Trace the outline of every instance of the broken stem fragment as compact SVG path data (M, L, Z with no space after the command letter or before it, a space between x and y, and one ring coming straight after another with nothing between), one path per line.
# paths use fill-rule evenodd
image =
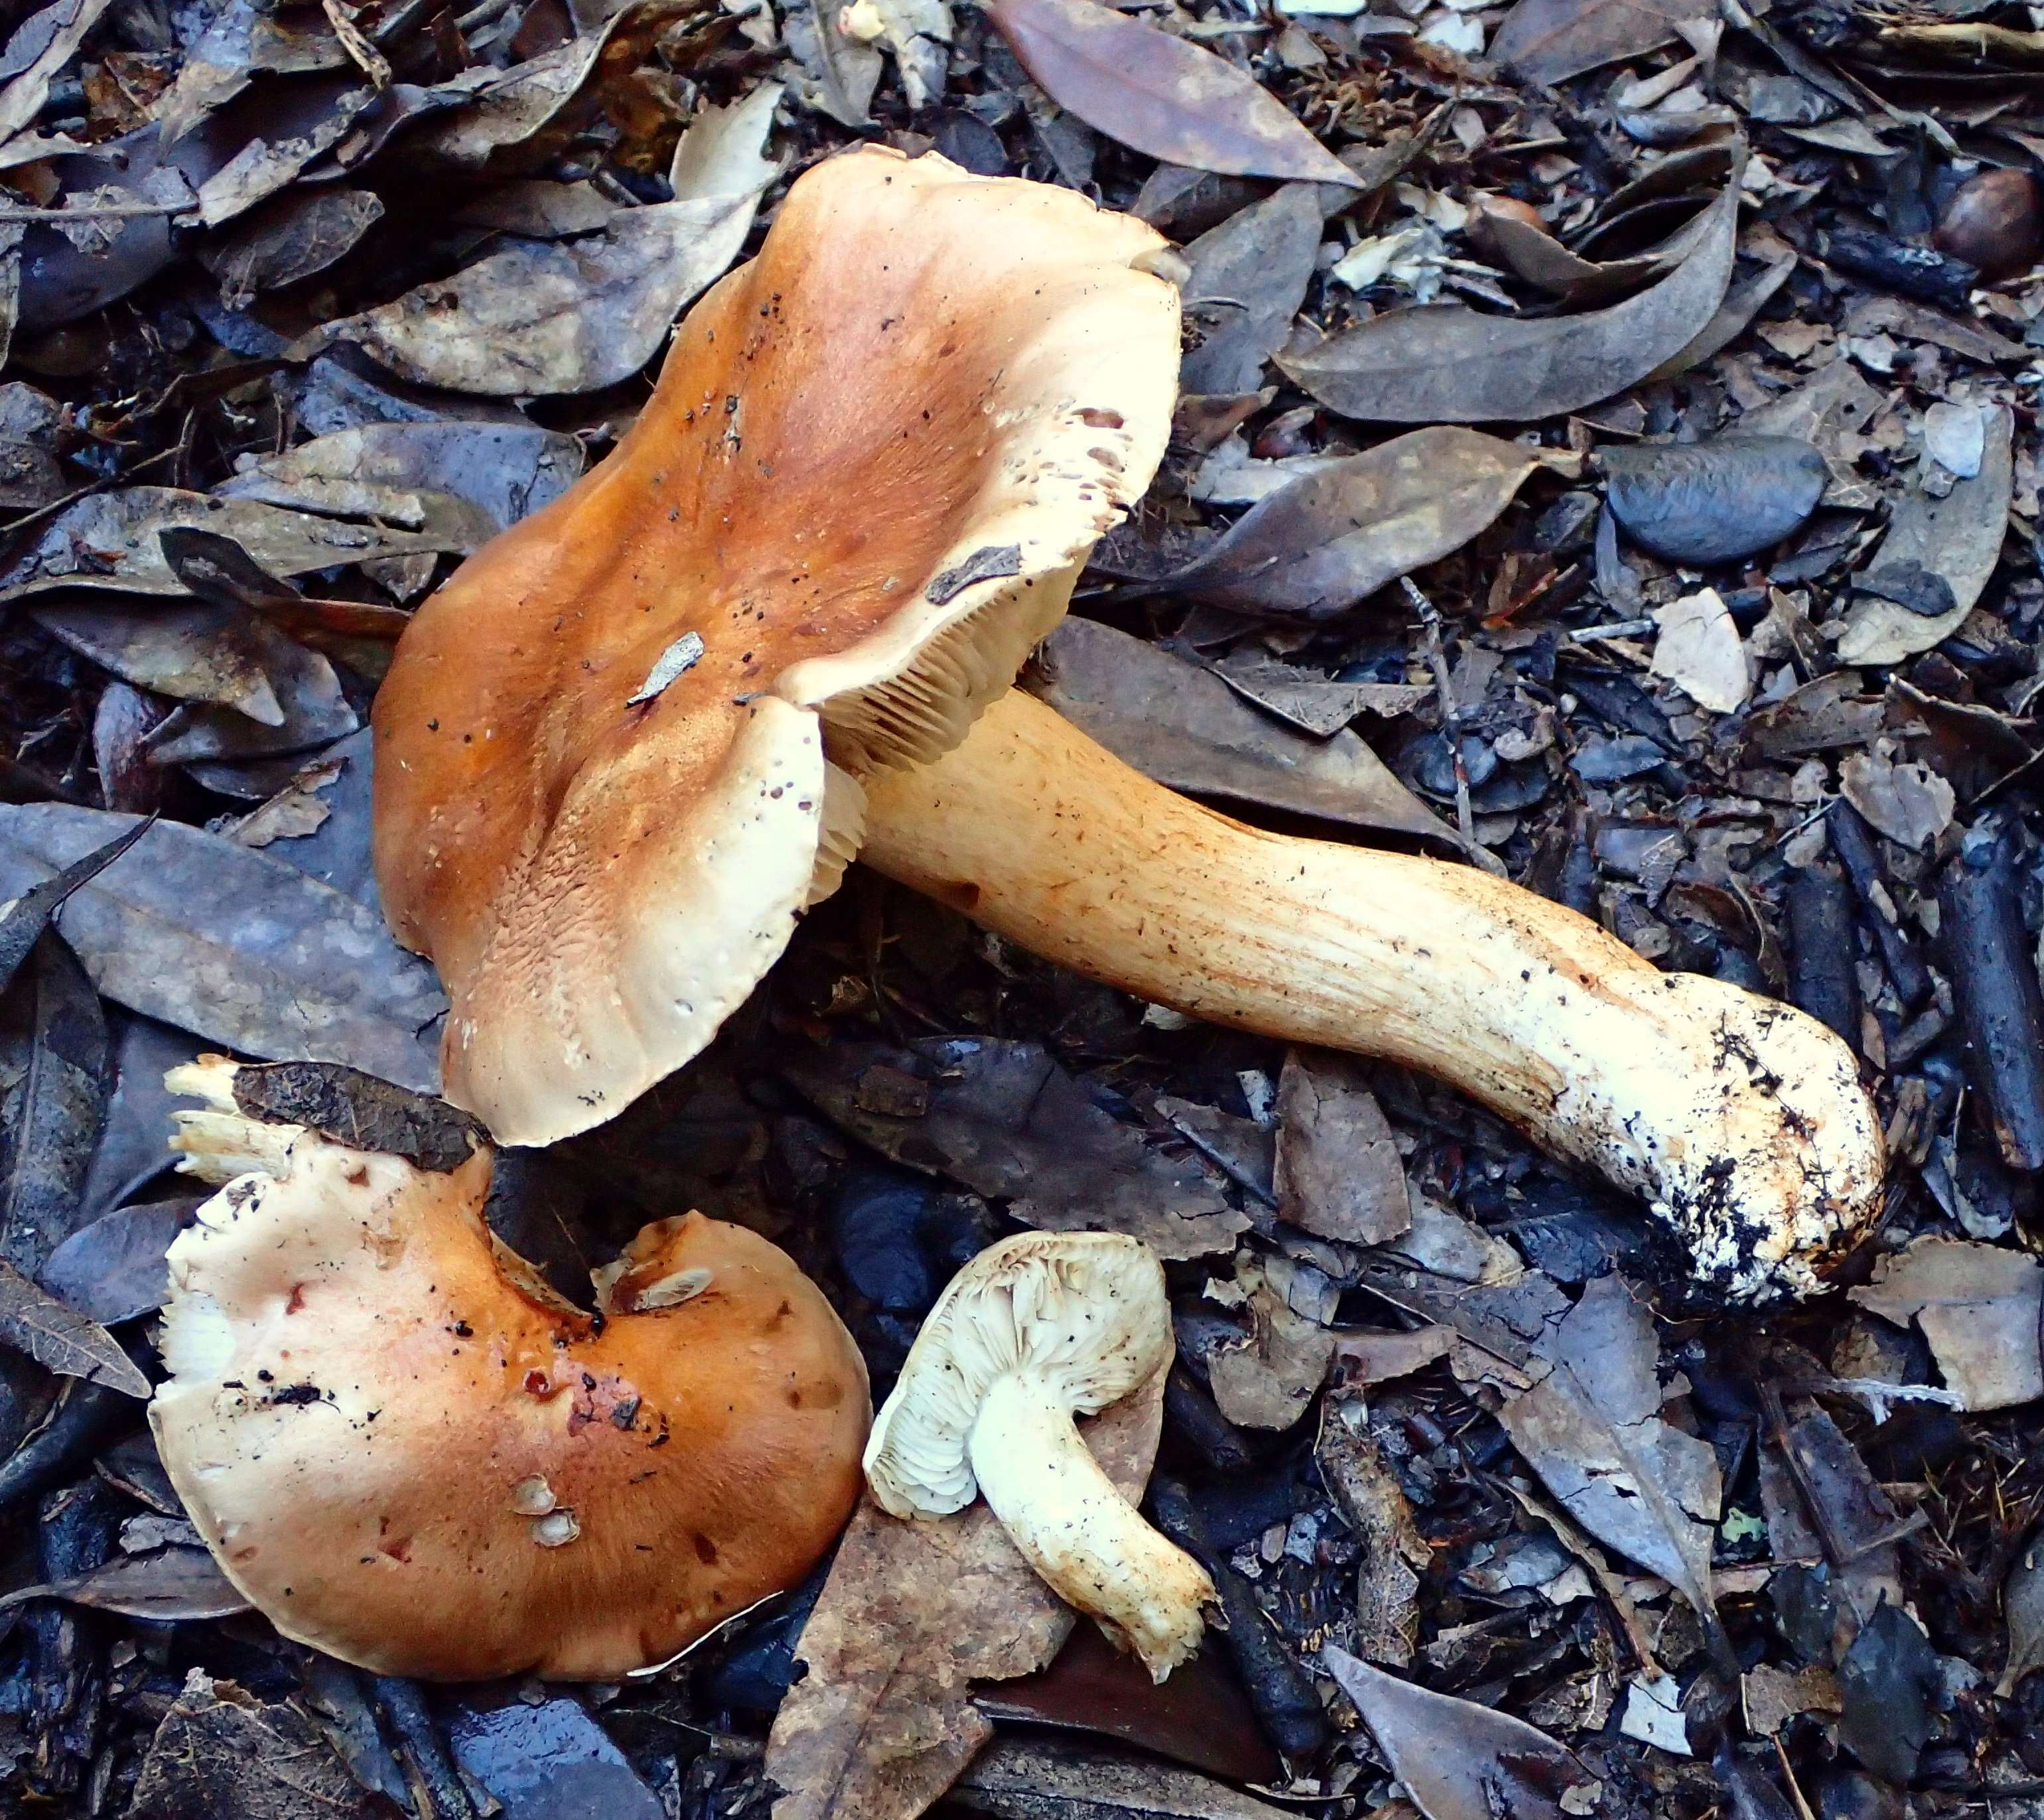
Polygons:
M932 1310L873 1429L864 1460L869 1483L880 1506L895 1517L942 1517L983 1496L1025 1560L1065 1602L1092 1615L1110 1640L1135 1653L1159 1682L1197 1649L1214 1587L1203 1568L1143 1521L1092 1456L1074 1422L1120 1401L1168 1368L1174 1347L1162 1267L1145 1245L1120 1234L1022 1233L986 1249L959 1272Z

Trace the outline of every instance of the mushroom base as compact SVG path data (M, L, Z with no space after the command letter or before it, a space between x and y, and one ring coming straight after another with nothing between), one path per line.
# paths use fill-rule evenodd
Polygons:
M1545 1147L1639 1193L1687 1243L1703 1287L1733 1300L1807 1292L1879 1212L1885 1160L1881 1127L1847 1045L1804 1013L1705 977L1662 973L1585 917L1470 867L1262 833L1201 807L1138 774L1037 700L1014 692L993 704L960 748L931 765L868 778L866 861L1059 964L1192 1016L1261 1034L1390 1059L1450 1081L1526 1130Z
M1159 1683L1197 1649L1204 1629L1203 1607L1216 1596L1211 1580L1197 1563L1149 1526L1116 1488L1082 1440L1064 1399L1028 1372L1001 1376L988 1387L970 1434L968 1454L980 1493L1034 1571L1067 1603L1093 1617L1112 1642L1135 1653Z

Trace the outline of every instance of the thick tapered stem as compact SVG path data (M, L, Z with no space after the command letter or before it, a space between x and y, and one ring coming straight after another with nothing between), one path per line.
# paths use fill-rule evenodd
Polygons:
M1122 1496L1089 1452L1066 1405L1039 1379L1024 1371L997 1379L986 1394L970 1437L969 1456L982 1495L1036 1573L1070 1605L1094 1617L1111 1635L1132 1649L1158 1682L1197 1649L1203 1629L1202 1607L1215 1597L1212 1582L1197 1563L1148 1525Z
M1203 808L1141 776L1041 703L1018 691L995 702L959 749L933 764L870 778L863 860L1050 960L1188 1014L1258 1033L1388 1058L1459 1085L1562 1155L1588 1163L1646 1199L1684 1233L1705 1277L1732 1295L1800 1287L1878 1209L1883 1161L1880 1129L1846 1044L1795 1010L1704 977L1662 974L1587 918L1470 867L1262 833Z

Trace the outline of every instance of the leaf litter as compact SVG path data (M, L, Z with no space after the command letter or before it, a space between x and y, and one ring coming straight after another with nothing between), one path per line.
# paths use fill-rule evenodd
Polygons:
M0 1520L17 1556L0 1662L0 1805L229 1819L388 1802L639 1813L750 1810L774 1714L815 1674L801 1600L743 1618L673 1674L585 1698L417 1691L304 1658L232 1610L136 1423L165 1247L191 1206L163 1169L162 1068L204 1048L340 1059L429 1088L440 1005L430 975L383 933L368 861L371 699L407 613L463 555L555 497L629 425L673 317L751 245L790 175L858 137L1070 186L1162 223L1185 267L1187 403L1164 475L1099 561L1031 683L1140 768L1259 823L1444 852L1467 840L1657 963L1815 1001L1838 987L1894 1156L1888 1205L1842 1298L1757 1318L1704 1306L1633 1215L1435 1083L1224 1033L1085 985L855 875L706 1061L574 1158L502 1158L501 1218L548 1236L570 1289L607 1252L608 1214L574 1171L652 1218L698 1203L774 1233L839 1303L882 1387L948 1271L1018 1220L1124 1226L1166 1244L1179 1341L1155 1510L1211 1561L1231 1617L1212 1661L1231 1722L1173 1691L1056 1738L959 1663L1022 1607L912 1585L912 1666L838 1730L809 1800L911 1812L990 1730L953 1799L1023 1820L1165 1811L1258 1820L1301 1798L1391 1814L1533 1810L1780 1814L1993 1799L2034 1773L2040 1376L2031 1169L2044 1159L2044 995L2036 986L2038 469L2022 387L2044 296L2022 261L1954 264L1976 165L2034 156L2019 22L1967 23L1963 71L1938 33L1871 14L1523 0L1503 15L1438 5L1235 17L1200 0L1132 11L1019 0L987 14L930 0L472 10L455 29L411 8L213 6L171 22L63 0L19 21L0 80L12 215L0 225L0 495L11 515L0 895L21 895L160 806L160 828L60 906L25 898L0 925L20 972L0 1007L0 1150L17 1282L0 1328ZM1189 1733L1281 1743L1289 1776L1237 1749L1187 1761ZM1078 1650L1049 1671L1114 1702ZM1327 1645L1393 1673L1344 1678Z

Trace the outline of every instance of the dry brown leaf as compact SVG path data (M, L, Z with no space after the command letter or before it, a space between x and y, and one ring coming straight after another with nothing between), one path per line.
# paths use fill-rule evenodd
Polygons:
M0 1260L0 1343L25 1352L49 1370L147 1399L150 1383L100 1324L67 1308L4 1260Z
M1969 1412L2014 1406L2044 1396L2044 1360L2039 1360L2039 1310L2044 1303L2044 1264L2022 1251L1984 1243L1934 1237L1919 1239L1900 1252L1880 1260L1871 1284L1849 1291L1854 1302L1900 1326L1915 1322L1929 1345L1947 1387L1959 1395Z
M98 1568L52 1583L24 1587L0 1598L0 1607L37 1598L53 1598L87 1606L163 1622L221 1618L249 1610L250 1602L230 1583L203 1547L173 1545L147 1554L114 1556Z
M969 1682L1012 1679L1047 1666L1078 1619L1033 1572L983 1502L942 1520L903 1522L883 1514L868 1495L856 1511L799 1644L806 1671L783 1699L768 1741L765 1774L782 1791L773 1820L913 1820L947 1789L992 1734L993 1725L970 1701ZM1142 1391L1105 1412L1084 1430L1089 1447L1119 1489L1133 1502L1147 1486L1161 1429L1164 1375L1160 1373Z
M230 539L273 575L289 575L390 556L466 550L491 532L475 509L448 495L434 495L434 508L414 530L339 522L246 499L220 499L177 488L136 487L82 498L51 519L34 541L0 574L0 598L16 598L60 587L173 596L188 591L161 549L159 537L165 529L196 529Z
M1458 426L1419 430L1289 482L1256 504L1198 560L1170 578L1166 585L1243 613L1316 619L1341 613L1399 576L1454 552L1495 521L1543 460L1539 452Z
M1133 768L1179 791L1257 804L1347 824L1453 841L1452 833L1404 787L1359 737L1345 729L1325 741L1307 737L1247 704L1218 676L1139 639L1094 621L1068 618L1046 640L1031 687L1051 705Z
M1713 589L1705 588L1655 612L1660 629L1650 663L1651 672L1673 682L1701 707L1715 713L1730 713L1744 703L1751 691L1750 669L1739 631L1723 600Z
M1981 468L1973 478L1958 482L1942 499L1914 488L1896 509L1887 535L1869 565L1870 574L1910 564L1942 578L1950 590L1954 606L1935 618L1925 618L1892 601L1869 594L1854 606L1838 644L1838 657L1844 663L1890 665L1931 648L1954 633L1981 598L1999 563L2012 501L2014 417L2008 405L1996 405L1988 410Z
M1354 1059L1327 1052L1289 1052L1281 1074L1278 1103L1279 1119L1274 1180L1279 1217L1319 1237L1360 1245L1383 1245L1409 1230L1412 1221L1405 1172L1393 1133L1368 1084L1362 1066Z
M567 244L527 241L509 244L449 279L417 288L390 304L329 325L304 347L340 338L356 342L380 362L412 382L488 396L554 394L592 391L628 378L654 356L679 308L722 274L743 245L758 202L755 193L625 210L597 233Z
M1416 423L1522 422L1585 409L1633 385L1704 335L1725 299L1734 267L1739 190L1735 179L1712 206L1693 251L1670 275L1622 303L1574 317L1531 318L1489 315L1458 307L1428 306L1393 311L1344 331L1308 352L1278 362L1285 374L1332 410L1365 421Z
M1218 1782L1147 1760L1116 1756L1087 1745L1026 1736L1009 1736L999 1739L972 1764L952 1794L955 1805L1010 1820L1111 1820L1125 1814L1132 1820L1292 1820L1293 1812ZM1376 1820L1391 1820L1387 1810L1377 1810Z
M425 1092L438 1089L438 1045L425 1033L447 1007L430 965L398 948L378 914L279 860L187 825L162 822L148 837L148 864L113 868L79 891L66 910L63 929L103 995L130 1007L254 1056L339 1060ZM16 896L135 825L136 818L62 805L0 806L0 895Z
M1712 14L1709 0L1520 0L1489 46L1491 57L1532 83L1557 83L1605 64L1641 55L1674 39L1680 25Z
M1275 99L1241 70L1213 52L1090 0L996 0L986 10L1032 79L1061 106L1100 132L1152 157L1193 168L1238 175L1307 179L1356 187L1358 179Z
M1658 1346L1650 1314L1623 1279L1609 1276L1592 1281L1577 1304L1536 1344L1527 1370L1539 1379L1530 1391L1507 1390L1499 1418L1520 1452L1574 1520L1601 1541L1669 1582L1708 1622L1712 1612L1709 1566L1722 1495L1719 1467L1711 1445L1662 1420Z
M1524 1722L1503 1712L1426 1689L1374 1668L1330 1644L1321 1658L1339 1685L1353 1700L1386 1759L1427 1820L1492 1820L1502 1813L1518 1820L1559 1820L1565 1810L1558 1797L1572 1788L1593 1798L1599 1791L1596 1780L1573 1754ZM1593 1804L1576 1803L1573 1811L1595 1811Z
M1259 1259L1245 1254L1238 1264L1236 1279L1246 1294L1245 1308L1252 1330L1243 1345L1214 1349L1208 1359L1209 1386L1215 1403L1229 1421L1243 1427L1268 1430L1285 1430L1300 1420L1325 1381L1335 1342L1329 1330L1294 1312Z
M1315 1459L1324 1482L1362 1549L1357 1583L1356 1649L1366 1660L1401 1668L1411 1662L1420 1633L1418 1591L1432 1556L1406 1496L1369 1426L1361 1399L1331 1400L1316 1443Z

